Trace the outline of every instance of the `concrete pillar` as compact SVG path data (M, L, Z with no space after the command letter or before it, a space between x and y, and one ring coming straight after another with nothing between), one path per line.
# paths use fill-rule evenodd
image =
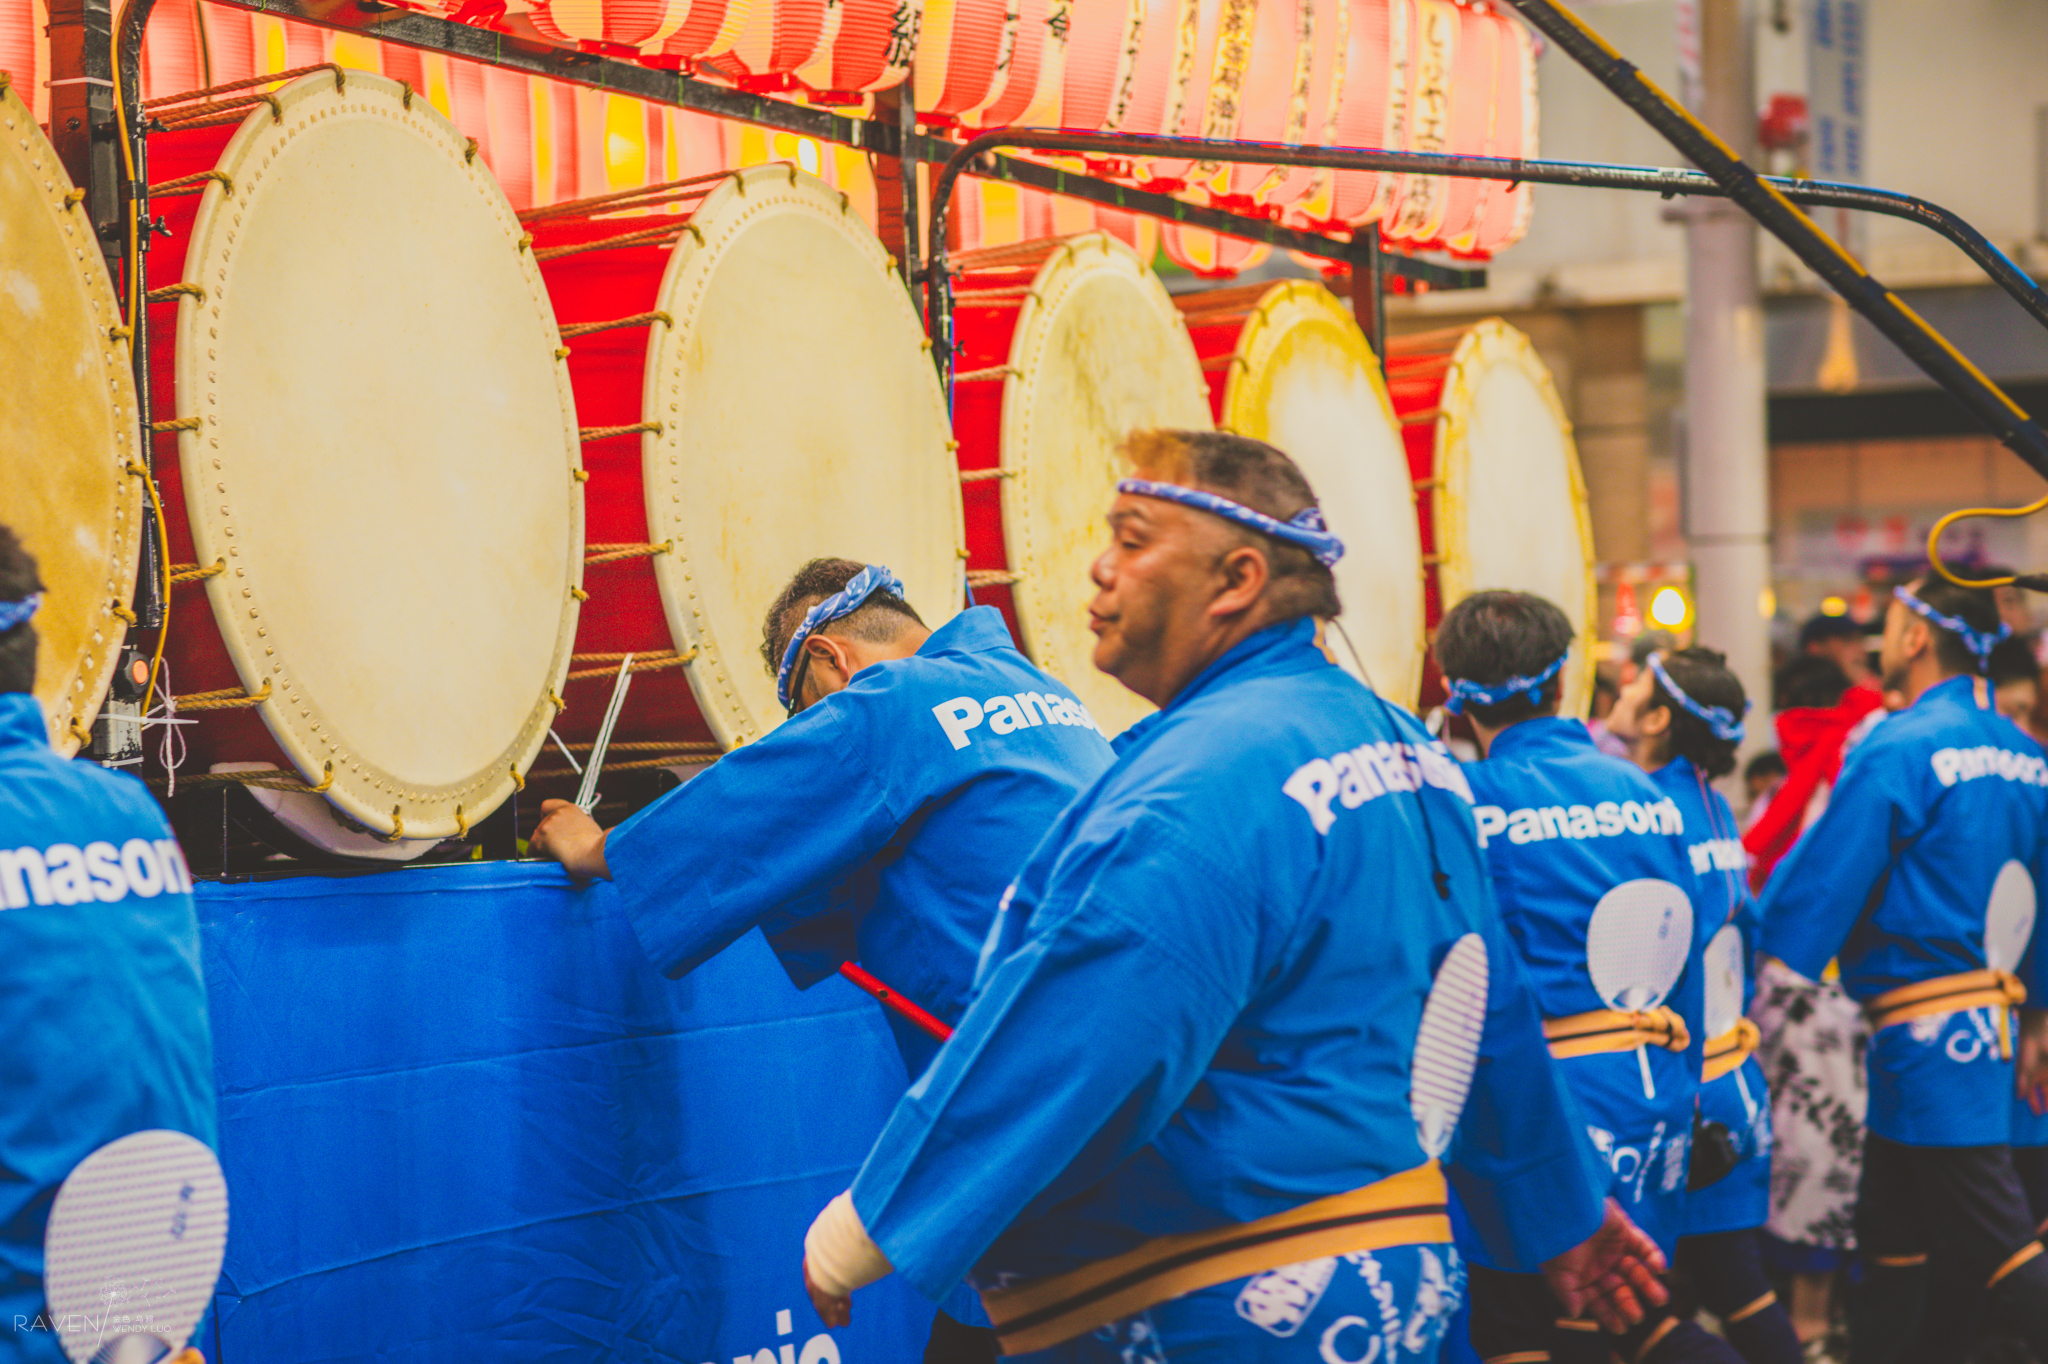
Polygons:
M1766 606L1770 584L1769 506L1764 331L1757 263L1757 229L1750 218L1724 202L1701 199L1689 205L1683 467L1684 527L1696 573L1697 640L1724 652L1756 705L1745 752L1775 745L1768 718L1770 658ZM1756 118L1753 63L1754 0L1700 0L1702 119L1746 158L1752 156Z

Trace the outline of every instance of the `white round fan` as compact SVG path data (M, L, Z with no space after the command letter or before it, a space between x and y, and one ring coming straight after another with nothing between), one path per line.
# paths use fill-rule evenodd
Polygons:
M1589 972L1595 991L1610 1008L1630 1012L1651 1010L1662 1004L1684 970L1693 939L1693 914L1689 897L1678 885L1652 877L1622 882L1601 897L1590 920L1587 944ZM1655 1088L1645 1050L1636 1048L1646 1098L1655 1098Z
M72 1363L138 1364L182 1351L207 1308L220 1275L227 1233L227 1192L220 1165L210 1148L184 1133L150 1129L128 1135L100 1148L75 1168L58 1191L49 1216L45 1238L45 1286L48 1314Z
M1485 1024L1490 973L1484 941L1477 933L1468 933L1455 942L1439 967L1421 1016L1411 1068L1411 1109L1416 1125L1418 1142L1428 1157L1438 1158L1448 1149L1469 1093Z
M1709 1039L1723 1036L1737 1026L1744 1013L1745 975L1743 940L1740 930L1731 922L1723 926L1708 943L1703 955L1705 1000L1704 1021L1706 1035Z
M2036 885L2026 866L2018 860L2007 860L1995 878L1987 905L1984 941L1986 963L1991 969L2009 972L2016 970L2026 951L2034 928L2037 910Z

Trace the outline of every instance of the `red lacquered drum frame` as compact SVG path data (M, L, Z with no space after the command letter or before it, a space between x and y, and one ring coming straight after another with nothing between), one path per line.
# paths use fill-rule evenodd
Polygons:
M1025 652L1073 689L1108 734L1117 732L1151 708L1094 668L1086 613L1090 564L1108 543L1104 522L1119 471L1115 447L1131 431L1153 427L1207 430L1212 425L1198 361L1177 311L1157 280L1129 249L1102 232L985 249L953 257L956 352L954 411L971 583L979 599L1000 606Z
M942 401L919 321L881 246L840 192L782 162L531 210L522 216L557 313L582 428L590 550L585 603L559 733L571 749L587 748L606 706L608 684L629 652L637 674L609 749L606 771L701 761L765 734L783 719L761 652L761 619L795 569L814 557L838 557L890 566L927 623L936 629L962 599L959 502ZM568 778L566 765L538 775Z
M1586 495L1570 425L1550 376L1525 335L1495 318L1466 327L1394 338L1387 343L1387 388L1401 426L1414 483L1425 572L1425 612L1431 635L1447 609L1472 591L1503 588L1532 592L1552 600L1571 618L1578 641L1577 656L1564 672L1563 714L1584 715L1589 704L1598 635L1592 540ZM1422 706L1438 705L1446 694L1432 654L1425 670Z
M515 790L546 736L575 624L583 535L573 418L552 315L513 212L469 141L403 83L327 65L150 101L152 190L172 235L147 256L156 455L176 590L163 653L191 764L178 781L205 785L212 762L274 761L283 771L250 784L319 796L370 834L418 848L465 833Z

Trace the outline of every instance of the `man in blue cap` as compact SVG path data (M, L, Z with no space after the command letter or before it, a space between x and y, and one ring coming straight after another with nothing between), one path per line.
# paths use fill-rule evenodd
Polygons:
M1330 567L1341 553L1296 465L1272 446L1219 432L1151 432L1132 438L1090 609L1097 666L1162 708L1117 738L1117 764L1064 813L1004 895L966 1017L898 1107L850 1190L829 1203L805 1239L806 1280L827 1323L846 1321L853 1291L892 1271L935 1299L972 1273L1008 1354L1050 1361L1431 1362L1465 1286L1447 1215L1447 1174L1494 1250L1618 1322L1639 1311L1656 1254L1594 1183L1590 1147L1545 1051L1532 1000L1490 903L1463 774L1415 718L1385 703L1316 648L1318 625L1340 611Z
M569 802L548 801L531 846L581 876L610 877L649 957L671 978L686 974L758 924L797 984L808 987L853 960L947 1025L966 1009L974 968L1003 889L1066 804L1110 765L1111 751L1094 720L1069 689L1022 657L994 607L972 607L934 631L926 627L887 568L822 558L801 568L766 614L762 651L791 719L607 832ZM957 1326L980 1318L977 1303L967 1296L946 1304L928 1360L994 1358L988 1329ZM938 1042L894 1011L887 1014L912 1079L925 1070Z
M0 1362L59 1364L66 1357L44 1311L43 1237L54 1193L77 1164L99 1148L134 1131L169 1128L214 1143L216 1120L210 1037L190 872L159 807L139 781L55 754L33 689L39 640L32 621L44 592L35 563L11 530L0 526L0 1039L0 1290Z
M1521 591L1482 591L1458 601L1439 625L1434 650L1450 691L1447 709L1470 719L1484 760L1468 768L1485 858L1510 938L1533 985L1547 1038L1603 1160L1606 1186L1669 1257L1681 1232L1702 1057L1702 972L1684 820L1676 803L1634 764L1599 753L1582 723L1559 716L1563 673L1576 638L1569 620L1554 603ZM1606 1360L1612 1352L1634 1364L1736 1359L1732 1350L1690 1321L1655 1313L1615 1340L1603 1339L1595 1323L1560 1312L1549 1287L1532 1275L1481 1262L1474 1270L1473 1341L1488 1364Z
M1855 1228L1865 1273L1853 1318L1855 1354L1865 1360L1964 1358L1987 1308L2048 1358L2048 1267L2011 1154L2015 1090L2040 1102L2048 1071L2043 1064L2043 954L2035 944L2043 888L2048 886L2048 767L2041 748L1992 708L1979 673L2006 630L1991 593L1931 576L1894 590L1880 650L1884 689L1901 693L1909 705L1877 727L1846 759L1824 812L1777 867L1761 900L1762 950L1810 980L1836 958L1842 987L1869 1017L1867 1137Z

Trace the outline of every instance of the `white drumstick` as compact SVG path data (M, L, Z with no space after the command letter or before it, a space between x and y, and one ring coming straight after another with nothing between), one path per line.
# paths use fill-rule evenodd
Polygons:
M133 1133L103 1147L81 1162L59 1188L46 1226L44 1275L47 1310L66 1356L74 1363L139 1364L183 1350L212 1298L221 1271L227 1233L227 1192L219 1163L208 1146L185 1134L166 1129Z
M1648 1011L1661 1005L1683 972L1692 945L1693 915L1690 899L1678 885L1647 877L1622 883L1605 894L1596 906L1589 925L1587 943L1589 976L1596 992L1610 1008L1626 1012ZM1657 1097L1645 1047L1636 1048L1646 1099Z
M631 679L630 669L634 655L629 653L623 657L606 713L596 736L590 758L583 770L576 805L587 813L593 812L598 800L596 783L601 772L610 740L620 714Z

